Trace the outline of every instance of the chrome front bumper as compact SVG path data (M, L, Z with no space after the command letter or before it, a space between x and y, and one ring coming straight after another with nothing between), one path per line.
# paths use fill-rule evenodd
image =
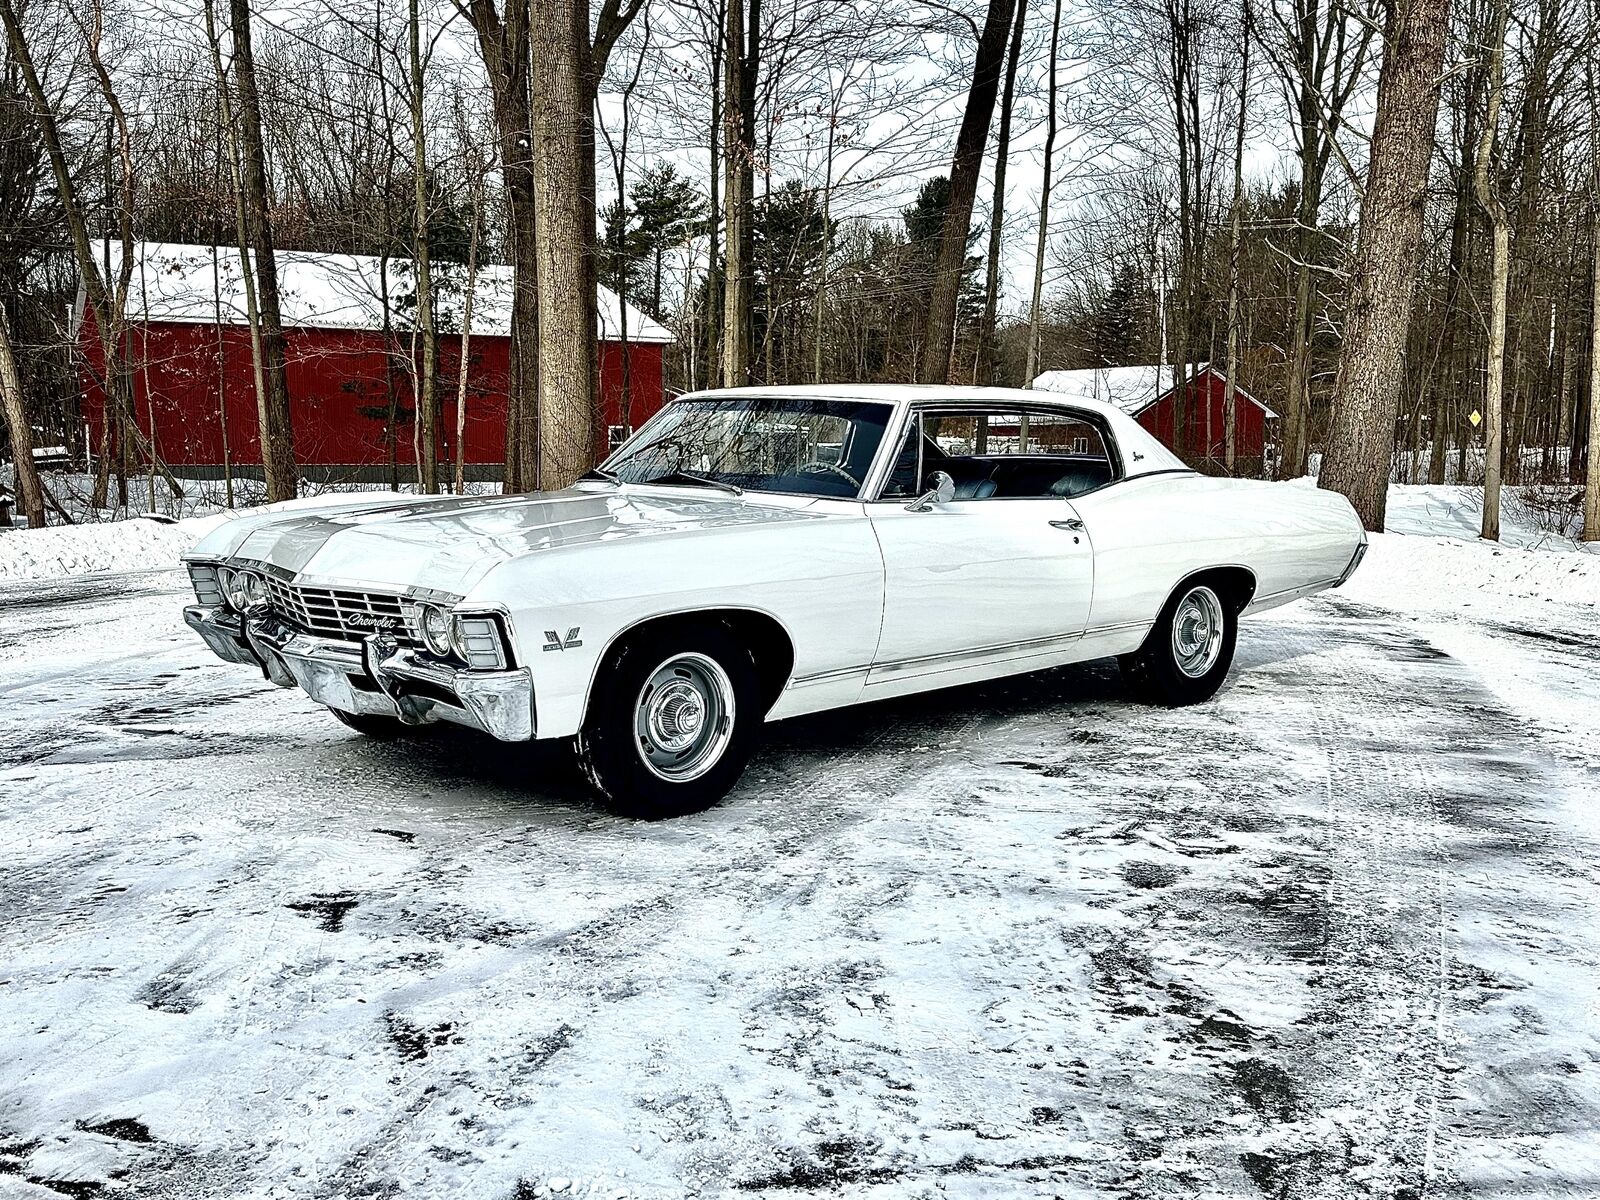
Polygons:
M304 634L268 615L243 617L223 609L192 605L184 609L184 620L223 661L257 666L270 681L282 687L299 686L318 702L349 714L389 716L411 725L445 721L476 728L504 741L531 741L535 732L532 679L528 667L502 671L469 670L427 658L399 645L391 635L375 634L358 643Z

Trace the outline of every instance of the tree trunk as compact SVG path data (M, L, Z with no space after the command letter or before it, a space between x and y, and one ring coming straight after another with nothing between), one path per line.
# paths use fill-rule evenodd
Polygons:
M537 0L530 25L535 86L533 90L534 158L536 169L538 304L540 339L540 486L549 490L566 487L593 464L596 440L596 349L594 250L593 112L587 74L589 11L587 0Z
M1299 143L1300 183L1296 237L1295 296L1289 382L1286 397L1279 477L1296 479L1306 473L1309 455L1310 389L1315 290L1312 261L1316 254L1323 184L1321 98L1317 84L1319 70L1315 58L1319 42L1316 4L1301 3L1294 49L1297 69L1296 120Z
M1318 483L1348 496L1367 530L1382 531L1405 348L1417 279L1425 193L1439 103L1441 73L1449 21L1449 0L1393 0L1385 19L1385 45L1347 321L1337 374L1334 420Z
M1005 191L1015 93L1015 81L1021 54L1027 3L1017 4L1000 103L1000 117L985 280L985 302L979 339L980 369L975 375L978 382L993 385L999 382L999 355L995 339L999 284L999 262L1002 246L1006 195ZM1025 383L1031 387L1031 378Z
M244 200L252 242L260 314L259 359L264 385L264 402L259 409L260 436L268 502L293 499L298 494L290 406L286 380L285 351L268 196L259 97L255 74L248 0L230 0L230 21L233 38Z
M472 0L469 12L491 87L505 199L507 204L508 250L513 268L509 391L507 404L503 490L510 493L538 488L538 376L539 348L536 231L536 189L532 155L532 123L529 84L529 0L510 0L503 22L492 0Z
M727 0L721 0L716 8L715 35L710 38L711 77L712 83L710 102L707 234L708 238L708 258L704 320L705 338L705 387L716 387L721 377L721 348L719 336L722 327L721 312L725 282L719 248L723 225L721 193L721 177L725 166L721 138L724 128L725 59L727 44Z
M957 307L970 230L971 217L1001 75L1014 8L1014 0L989 0L986 19L977 45L973 77L955 147L950 176L950 201L940 236L925 336L918 371L918 382L942 384L948 381L954 342Z
M1175 323L1173 385L1175 389L1173 411L1173 450L1187 460L1191 450L1191 438L1188 383L1192 356L1196 246L1200 222L1198 190L1194 182L1202 175L1197 153L1199 141L1198 131L1191 119L1191 93L1198 87L1194 79L1194 25L1188 0L1165 0L1169 41L1169 66L1177 149L1179 257L1176 298L1178 311Z
M34 460L32 428L27 415L21 383L10 335L9 322L4 306L0 303L0 406L9 434L19 498L30 528L43 528L46 524L44 493Z
M1028 340L1025 362L1024 385L1031 388L1040 366L1040 344L1042 325L1042 294L1048 235L1049 211L1052 186L1053 153L1057 130L1057 63L1062 3L1056 0L1052 24L1048 68L1046 128L1040 208L1036 242L1036 253L1032 286Z
M470 372L472 326L478 271L483 202L483 182L481 169L472 187L472 208L459 354L456 403L454 488L458 495L465 494L465 431Z
M440 490L438 463L438 348L435 325L431 268L430 221L427 169L427 145L423 101L424 74L421 47L421 19L418 0L409 0L408 35L409 96L413 159L413 224L415 287L417 331L421 341L420 377L414 398L416 402L416 427L419 446L418 474L422 492L436 495Z
M1246 0L1241 41L1242 57L1239 79L1239 107L1233 170L1233 189L1230 216L1229 281L1227 324L1226 377L1224 388L1224 468L1229 477L1235 473L1237 445L1236 378L1239 366L1240 318L1240 289L1244 195L1243 180L1244 146L1248 111L1249 49L1252 32L1250 6Z
M1488 107L1475 158L1474 183L1477 200L1490 219L1493 246L1491 300L1485 381L1485 471L1484 498L1480 536L1486 540L1499 540L1503 421L1502 402L1505 361L1510 228L1509 217L1494 178L1497 168L1494 150L1504 89L1504 45L1510 0L1499 0L1491 42Z
M760 59L760 0L749 0L747 30L745 0L727 0L726 16L723 154L725 162L725 249L722 352L722 384L732 388L750 383L750 361L753 345L752 233L754 189L755 90Z
M1592 167L1590 200L1592 249L1589 374L1589 403L1587 427L1587 456L1582 537L1585 541L1600 542L1600 89L1597 85L1595 65L1592 56L1587 65L1588 76Z
M1315 289L1311 260L1315 254L1322 185L1321 173L1313 153L1308 154L1303 146L1301 158L1300 202L1298 208L1299 229L1295 241L1298 248L1290 377L1286 398L1282 453L1279 473L1281 478L1297 478L1307 473L1309 451L1311 355L1312 351Z

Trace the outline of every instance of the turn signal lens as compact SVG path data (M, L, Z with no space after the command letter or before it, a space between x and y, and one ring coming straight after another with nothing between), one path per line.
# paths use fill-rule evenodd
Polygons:
M471 668L483 670L503 670L508 664L497 621L491 616L456 616L451 623L451 642L456 655Z
M220 583L217 569L214 565L206 564L192 563L187 566L197 602L201 605L214 608L225 604L225 598Z

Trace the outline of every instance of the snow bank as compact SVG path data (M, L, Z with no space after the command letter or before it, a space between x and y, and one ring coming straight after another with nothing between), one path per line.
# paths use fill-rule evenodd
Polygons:
M218 525L247 514L323 508L406 498L389 491L329 492L273 504L185 518L174 523L145 517L128 520L22 530L0 535L0 583L109 572L149 570L177 567L180 554Z
M1576 550L1558 552L1527 549L1514 546L1399 533L1369 535L1370 552L1341 594L1360 601L1408 611L1445 610L1491 603L1499 599L1529 599L1600 607L1600 555Z
M176 566L180 554L224 517L201 517L170 523L144 518L123 521L19 531L0 536L0 581L19 581L104 572L156 569Z

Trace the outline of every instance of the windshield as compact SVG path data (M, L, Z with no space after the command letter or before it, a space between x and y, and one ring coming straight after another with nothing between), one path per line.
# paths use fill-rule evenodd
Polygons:
M602 465L622 482L696 486L708 483L760 491L856 499L882 439L892 406L871 402L783 396L747 396L681 400L666 407Z

